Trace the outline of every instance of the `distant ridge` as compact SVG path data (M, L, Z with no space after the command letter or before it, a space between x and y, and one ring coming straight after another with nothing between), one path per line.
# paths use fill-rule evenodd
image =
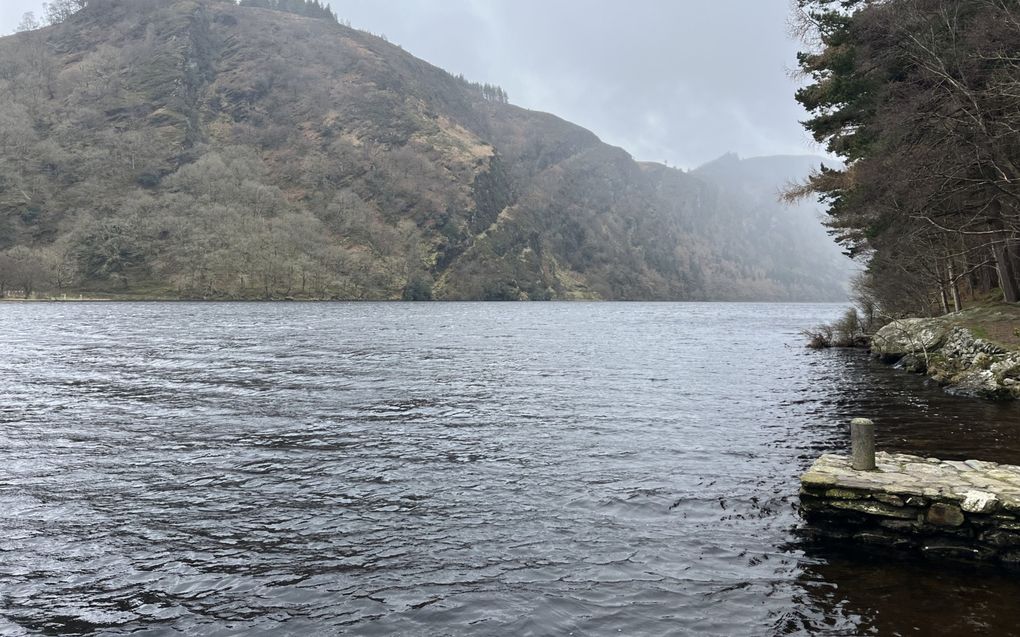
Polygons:
M513 106L501 87L475 85L426 63L378 37L326 20L214 0L95 0L64 23L0 40L0 293L81 291L132 296L186 298L800 300L842 300L848 266L825 235L812 208L781 208L774 194L788 180L803 177L819 158L722 158L689 173L633 160L624 150L604 144L593 133L554 116Z

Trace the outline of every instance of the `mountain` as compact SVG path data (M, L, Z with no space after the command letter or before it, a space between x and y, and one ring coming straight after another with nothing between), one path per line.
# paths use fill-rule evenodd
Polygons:
M549 114L510 105L502 89L471 83L430 65L383 39L332 21L216 0L93 0L61 24L0 39L0 295L41 291L191 298L524 299L842 300L847 268L811 210L779 206L777 189L822 161L815 158L721 159L691 173L634 160L624 150L602 143L593 133Z
M744 239L745 263L752 264L757 275L754 280L759 281L763 278L777 284L770 298L812 299L837 282L842 282L841 290L830 298L843 301L849 273L857 270L835 244L822 223L822 215L816 202L804 201L791 205L780 201L779 192L792 182L799 180L821 166L833 167L838 164L832 160L811 156L784 156L760 157L741 160L730 153L693 171L695 176L717 187L723 199L717 204L720 226L727 229L730 235ZM761 283L736 295L742 298L751 298L762 289ZM717 235L720 243L726 239Z

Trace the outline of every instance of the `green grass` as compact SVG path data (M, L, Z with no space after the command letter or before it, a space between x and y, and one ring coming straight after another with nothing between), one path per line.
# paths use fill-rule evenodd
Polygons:
M972 306L958 313L952 314L947 317L951 323L967 328L977 337L1008 349L1015 350L1020 350L1020 304L1009 304L998 301L982 299Z

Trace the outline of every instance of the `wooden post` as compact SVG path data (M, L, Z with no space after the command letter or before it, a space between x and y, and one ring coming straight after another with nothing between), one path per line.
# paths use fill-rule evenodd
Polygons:
M850 422L852 450L852 460L851 465L854 470L861 471L875 471L875 427L873 421L863 418L856 418Z

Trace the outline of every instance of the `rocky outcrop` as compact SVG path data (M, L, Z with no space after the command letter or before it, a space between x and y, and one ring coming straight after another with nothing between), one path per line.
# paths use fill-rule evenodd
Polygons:
M871 345L872 354L887 363L899 363L908 371L927 374L951 392L991 399L1020 399L1020 352L1008 350L994 343L978 337L969 329L955 324L948 318L906 319L894 321L881 329L874 335Z
M949 329L945 322L939 319L912 318L894 321L881 329L873 336L871 344L872 352L887 362L895 362L908 355L920 354L924 355L938 350L945 341Z
M1020 399L1020 352L1009 351L985 340L976 337L967 328L957 327L950 331L944 345L928 364L927 371L932 378L956 392L990 398L1005 399Z
M997 562L1014 567L1020 566L1020 467L973 460L958 462L900 454L877 453L875 471L854 471L848 457L830 454L822 455L801 478L801 512L809 524L808 531L817 536L920 551L929 556Z

